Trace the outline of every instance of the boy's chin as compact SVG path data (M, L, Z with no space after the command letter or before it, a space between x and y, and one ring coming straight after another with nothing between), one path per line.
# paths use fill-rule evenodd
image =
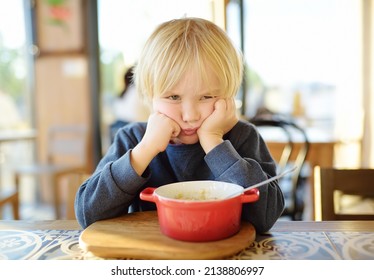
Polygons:
M198 137L185 136L183 137L173 138L172 141L173 144L181 144L190 145L198 143L199 141Z

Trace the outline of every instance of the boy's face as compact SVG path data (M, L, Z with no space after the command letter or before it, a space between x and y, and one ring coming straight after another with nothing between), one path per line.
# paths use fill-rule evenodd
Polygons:
M153 110L167 116L176 122L181 127L181 132L174 141L175 143L192 144L196 144L199 140L197 132L204 120L214 112L214 103L218 100L222 93L219 87L219 82L215 75L212 72L208 71L208 78L206 83L198 74L198 71L187 71L186 73L174 87L160 96L153 98Z

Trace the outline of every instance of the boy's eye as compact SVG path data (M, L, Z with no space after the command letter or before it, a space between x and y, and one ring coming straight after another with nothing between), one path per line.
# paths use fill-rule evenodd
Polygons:
M216 98L216 96L208 95L207 96L203 96L202 95L201 100L204 100Z
M175 101L176 100L180 100L180 96L178 95L171 95L167 97L167 99Z

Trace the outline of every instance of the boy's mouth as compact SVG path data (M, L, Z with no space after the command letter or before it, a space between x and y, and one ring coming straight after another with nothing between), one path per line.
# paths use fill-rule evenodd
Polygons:
M190 136L196 134L198 129L196 128L192 129L184 129L182 130L182 134L187 135L185 136Z

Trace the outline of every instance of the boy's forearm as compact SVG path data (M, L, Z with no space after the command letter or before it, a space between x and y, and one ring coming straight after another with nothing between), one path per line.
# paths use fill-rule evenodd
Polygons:
M131 164L134 169L139 176L141 176L144 172L149 164L152 160L157 154L158 153L153 152L151 148L141 142L131 151L130 158Z
M207 155L212 149L213 149L217 146L223 142L223 141L222 137L216 136L217 137L211 136L209 137L203 137L199 138L200 142L200 144Z

